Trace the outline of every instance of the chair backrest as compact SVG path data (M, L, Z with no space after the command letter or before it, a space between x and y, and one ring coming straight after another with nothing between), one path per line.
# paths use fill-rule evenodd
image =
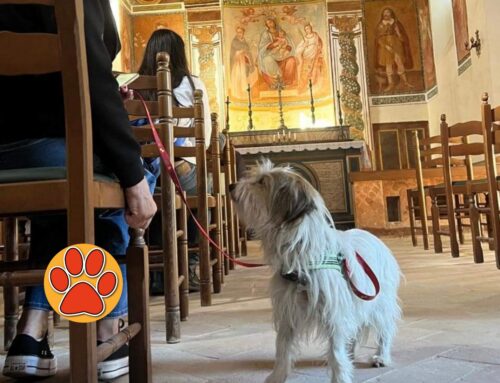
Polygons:
M489 186L490 194L496 193L497 187L497 163L499 163L500 156L497 155L500 154L500 106L492 108L488 101L489 98L488 93L484 93L482 97L482 104L481 108L482 120L482 130L484 137L484 148L486 169Z
M69 243L93 243L93 196L92 131L86 51L84 33L83 0L0 0L0 5L10 4L21 5L35 4L53 7L57 26L57 34L43 33L16 33L8 31L0 31L0 51L2 55L0 62L0 75L40 75L55 72L61 72L63 89L66 132L66 152L68 191L68 201Z
M417 155L420 160L421 165L423 169L432 168L438 168L443 166L442 148L441 141L442 140L441 135L438 135L427 138L420 139L417 135L416 137L417 147ZM454 166L465 165L465 160L461 159L453 158L450 165ZM453 137L449 139L449 145L456 145L462 143L461 137Z
M442 147L443 169L445 179L445 183L450 189L453 181L451 167L455 165L465 165L467 173L467 180L474 180L472 156L484 156L484 140L482 130L482 125L481 121L470 121L456 124L449 126L446 121L446 117L443 113L441 117L441 141ZM460 144L455 140L461 140Z
M416 150L416 175L417 185L419 192L424 193L424 182L423 171L424 169L439 168L443 168L443 164L442 147L441 143L442 139L440 135L420 139L418 135L418 131L414 131L414 135ZM465 165L465 160L455 159L450 159L451 166ZM450 146L462 143L462 139L455 137L449 139Z
M157 71L156 76L140 76L127 87L132 90L137 91L153 90L157 93L157 99L153 101L144 101L156 121L154 127L148 124L133 128L132 130L137 140L141 145L141 155L145 158L159 157L159 150L154 141L152 128L156 128L163 144L169 154L174 153L173 122L173 102L170 67L170 58L167 53L159 52L156 57L157 65ZM158 197L160 201L162 222L165 228L162 232L164 236L163 243L174 243L176 237L175 196L175 187L171 178L163 165L161 165L161 174L160 178L161 192ZM143 101L137 98L125 101L125 107L129 114L129 118L145 118L145 112Z
M211 160L211 169L213 177L213 194L215 195L219 194L220 195L222 194L221 185L221 163L220 140L220 134L218 122L218 114L214 112L211 114L212 130L210 150Z

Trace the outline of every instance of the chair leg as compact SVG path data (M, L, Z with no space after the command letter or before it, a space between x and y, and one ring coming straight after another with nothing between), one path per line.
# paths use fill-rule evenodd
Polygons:
M462 246L465 242L464 236L463 234L463 230L462 217L460 212L456 212L455 215L456 215L457 229L459 242ZM455 200L455 206L456 208L460 207L460 198L459 194L454 196ZM465 205L465 200L466 198L464 195L464 203Z
M468 197L469 209L469 217L470 221L473 251L474 263L483 263L484 261L483 253L481 245L479 229L480 219L480 215L476 205L475 196L472 192Z
M487 234L488 238L494 238L494 228L492 220L492 214L488 213L487 212L486 216ZM489 250L494 251L495 249L495 245L494 241L492 242L488 241L489 246ZM485 194L485 204L486 206L490 206L489 199L489 194Z
M228 242L229 254L230 258L235 259L235 244L237 240L235 233L234 226L234 222L233 205L230 196L226 194L226 198L227 220L226 219L228 230ZM229 269L234 271L235 266L234 262L230 261L229 264Z
M82 323L70 322L69 326L70 340L70 361L71 383L97 383L97 352L96 347L97 343L96 334L96 323Z
M227 253L230 254L230 246L229 229L228 224L227 207L225 207L224 210L224 226L223 228L224 232L225 244L225 248ZM230 267L229 263L229 259L226 257L224 257L224 275L228 275Z
M212 254L211 259L217 262L212 266L213 284L213 289L214 293L220 293L222 288L222 273L221 252L213 246L211 246ZM222 249L221 230L221 197L219 193L215 196L217 200L216 207L213 211L213 217L217 228L213 231L213 239L216 244Z
M246 228L242 223L240 226L242 242L241 243L241 248L242 256L246 256L248 255L247 242L247 237Z
M236 258L240 258L241 257L240 240L240 228L238 216L235 211L233 220L234 224L235 240L234 249Z
M180 305L180 317L181 321L186 321L189 315L189 277L188 254L188 246L187 223L187 210L184 204L180 210L179 218L178 222L180 227L184 234L178 239L178 253L179 275L183 275L184 279L182 283L179 287Z
M450 245L451 253L452 257L459 257L459 246L457 237L457 233L455 217L455 208L453 196L447 193L447 214L449 229Z
M412 195L410 189L407 190L408 213L409 215L410 231L412 243L413 246L416 247L418 243L417 242L416 232L415 225L415 214Z
M435 253L442 253L443 251L441 237L440 232L439 234L440 228L440 212L436 195L431 195L431 208L432 224L432 228L434 243L434 249Z
M497 195L497 190L494 190L494 195L490 195L488 202L489 212L491 224L491 228L493 241L493 245L495 250L496 265L499 270L500 268L500 234L499 205L499 201Z
M162 200L162 216L163 260L164 290L166 338L167 343L179 343L181 335L180 326L180 303L178 278L179 272L177 246L178 242L176 234L177 231L175 207L172 202L169 206L164 206ZM169 203L165 200L165 205Z
M200 285L200 297L202 306L211 306L211 296L212 292L211 279L210 250L209 240L200 234L199 237L199 263ZM207 233L208 231L208 209L202 209L198 208L198 220Z
M427 250L429 249L428 234L428 226L427 207L425 197L426 199L425 194L421 196L419 192L419 196L417 199L419 207L421 225L421 229L422 233L424 249Z
M130 359L129 382L137 382L152 383L152 378L150 332L149 309L149 267L148 250L143 237L144 230L136 229L138 230L131 230L131 238L129 247L127 251L127 270L128 292L128 300L129 304L128 313L129 324L138 323L141 325L141 332L130 340L129 361Z
M7 351L16 335L17 329L17 324L19 316L19 287L15 286L6 286L3 288L4 308L4 350ZM5 261L16 261L19 259L19 255L18 251L19 245L18 226L17 228L18 220L15 218L8 217L4 219L5 237Z

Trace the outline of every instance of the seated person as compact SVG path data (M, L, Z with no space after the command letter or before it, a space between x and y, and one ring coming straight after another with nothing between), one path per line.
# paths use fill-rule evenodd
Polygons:
M94 154L94 171L116 176L123 187L127 206L125 210L96 212L95 229L95 244L104 248L117 258L124 255L129 241L128 228L146 228L157 209L149 188L154 188L156 175L143 167L139 146L132 134L117 83L112 73L112 60L121 49L110 6L109 0L84 1L84 24L93 130ZM66 166L65 130L61 73L51 73L37 76L0 76L0 89L10 96L3 100L0 115L0 169L12 169L55 166L62 167ZM42 286L27 288L23 312L18 324L17 333L5 360L3 374L15 378L27 378L53 376L56 372L56 359L49 347L47 339L49 306ZM68 245L66 215L31 216L31 253L39 264L46 264L55 254ZM56 28L53 8L39 5L0 5L0 30L5 31L40 33L55 33ZM119 331L120 318L127 313L127 288L124 282L122 295L116 308L104 319L97 323L97 342L103 342ZM97 365L101 379L110 379L128 373L128 346L124 345L106 360Z
M170 67L171 71L174 102L178 107L191 107L194 103L194 92L196 88L203 91L205 141L206 148L210 146L212 126L208 93L202 81L196 76L191 75L188 66L184 42L178 34L168 29L159 29L152 34L147 44L142 62L138 72L142 75L154 75L156 71L156 54L163 51L170 55ZM196 158L175 158L175 168L182 187L188 196L197 196ZM190 291L199 291L199 279L195 271L198 261L198 255L190 253L189 259L190 271ZM159 214L153 221L150 230L150 240L161 246L161 224ZM151 280L151 293L163 294L163 272L153 272ZM188 225L188 238L190 246L195 246L198 242L197 228L189 216ZM176 146L195 147L195 138L190 138L176 138L174 142ZM181 127L194 127L194 119L187 118L174 120L174 125ZM144 99L152 100L156 98L155 92L142 91ZM133 123L135 125L148 124L144 118ZM208 182L209 194L212 188L212 180L209 175Z

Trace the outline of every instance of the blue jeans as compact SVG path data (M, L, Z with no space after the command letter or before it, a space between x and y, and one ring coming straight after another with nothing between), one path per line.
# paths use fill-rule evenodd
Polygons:
M62 167L66 165L66 153L65 142L63 138L44 138L33 140L24 140L5 145L0 145L0 170L41 167ZM67 240L67 224L66 216L61 214L39 215L31 217L31 238L30 253L37 258L33 260L35 265L46 265L55 254L68 245ZM95 217L95 244L105 249L117 258L124 257L130 239L123 209L115 209L98 212ZM52 310L47 300L42 286L27 287L24 308L27 309ZM122 295L116 307L108 316L108 318L116 318L127 314L127 286L125 265L120 265L124 279ZM153 192L160 171L159 162L153 161L151 162L144 162L145 174L151 190ZM104 174L111 175L98 158L94 155L94 172Z

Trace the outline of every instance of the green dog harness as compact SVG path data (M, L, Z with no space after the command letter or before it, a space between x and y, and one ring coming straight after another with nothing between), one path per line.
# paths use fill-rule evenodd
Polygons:
M322 261L309 263L308 270L335 270L342 274L343 270L344 258L341 253L338 253L334 255L328 255L324 257ZM287 273L283 272L281 275L283 278L292 282L296 282L302 285L307 285L307 281L304 275L299 275L298 271L292 271Z

